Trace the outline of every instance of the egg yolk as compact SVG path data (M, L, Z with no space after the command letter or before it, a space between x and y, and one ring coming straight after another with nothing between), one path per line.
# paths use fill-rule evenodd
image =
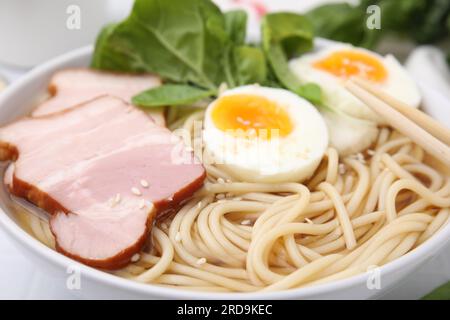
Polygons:
M340 51L334 52L323 59L315 62L313 66L316 68L323 70L336 76L342 78L347 79L353 76L359 76L374 82L383 82L387 77L387 71L383 64L376 58L363 52L357 52L349 50L342 50Z
M234 133L241 131L257 133L260 138L269 139L273 136L277 135L281 137L287 136L294 129L290 118L287 112L274 102L264 97L253 95L241 94L239 95L230 95L219 98L215 105L211 116L214 123L217 128L225 132Z

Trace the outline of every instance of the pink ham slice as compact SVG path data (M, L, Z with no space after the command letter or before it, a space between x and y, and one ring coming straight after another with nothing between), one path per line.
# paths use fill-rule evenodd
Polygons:
M182 142L167 129L157 125L142 111L115 97L103 96L81 105L47 116L36 118L25 118L0 129L0 159L15 161L9 182L10 191L13 195L27 199L51 214L50 225L60 252L91 266L108 269L116 269L128 264L132 256L140 251L148 235L154 218L176 208L184 200L202 186L205 176L205 170L191 152L187 151Z
M102 95L112 95L120 98L130 103L133 96L143 91L160 85L161 81L158 77L149 74L141 75L122 74L100 71L84 68L77 69L65 69L54 74L49 85L49 91L52 97L38 106L32 113L33 116L42 116L57 112L82 103ZM157 124L164 126L165 122L162 107L148 112Z

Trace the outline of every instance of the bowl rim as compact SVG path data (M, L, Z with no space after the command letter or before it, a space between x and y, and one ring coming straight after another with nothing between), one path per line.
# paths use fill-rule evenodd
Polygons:
M123 290L150 298L154 297L172 299L259 299L265 300L274 299L299 299L318 296L332 292L348 289L354 286L360 285L366 281L368 276L366 272L347 278L309 287L291 289L282 291L270 292L226 293L204 292L183 289L167 288L151 284L140 283L113 275L87 266L69 258L46 246L29 234L15 222L0 207L0 224L9 236L29 250L51 262L52 264L65 269L75 265L79 268L81 275L91 281L98 282ZM21 78L14 82L0 94L0 107L20 92L22 88L35 81L48 71L70 62L75 59L88 58L93 52L92 45L70 51L34 68ZM381 274L393 273L412 263L422 257L428 258L433 255L450 240L450 222L427 241L401 257L380 267ZM327 43L329 40L320 40L319 43Z

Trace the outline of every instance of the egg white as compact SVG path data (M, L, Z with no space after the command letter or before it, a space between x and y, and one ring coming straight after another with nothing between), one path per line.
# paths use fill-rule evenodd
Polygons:
M384 57L378 54L362 48L357 48L350 45L341 44L337 44L322 50L307 54L295 59L291 60L289 64L292 72L303 82L312 82L316 83L321 87L325 104L331 107L342 111L351 116L362 119L374 121L379 124L385 124L384 120L363 103L352 95L344 86L345 80L327 72L313 67L315 62L324 58L336 51L347 50L364 53L375 58L383 64L388 73L386 80L381 83L372 82L372 84L391 96L414 108L418 108L421 101L421 96L418 87L394 56L388 55Z
M328 146L328 134L325 122L315 107L292 92L282 89L262 87L258 85L248 85L226 91L218 98L229 95L246 94L261 96L274 102L286 111L293 125L293 130L287 136L269 139L249 139L242 137L236 137L217 128L212 119L211 114L218 100L214 101L209 105L205 115L203 138L206 150L214 160L215 165L223 170L236 179L241 181L273 183L284 182L298 182L309 178L318 166Z

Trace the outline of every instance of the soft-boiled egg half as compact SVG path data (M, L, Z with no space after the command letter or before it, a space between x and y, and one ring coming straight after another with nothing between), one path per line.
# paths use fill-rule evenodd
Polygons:
M322 90L325 104L333 108L339 109L351 116L380 123L385 122L364 104L350 93L344 86L345 81L354 77L362 78L391 96L414 108L419 106L421 98L418 88L412 79L393 55L382 56L365 49L343 44L337 44L322 50L307 54L290 61L290 69L301 81L318 83Z
M309 178L318 166L328 145L328 134L325 122L314 106L294 93L283 89L263 87L258 85L248 85L226 91L208 106L205 116L203 138L206 151L214 164L236 179L244 181L273 183L282 182L297 182Z

